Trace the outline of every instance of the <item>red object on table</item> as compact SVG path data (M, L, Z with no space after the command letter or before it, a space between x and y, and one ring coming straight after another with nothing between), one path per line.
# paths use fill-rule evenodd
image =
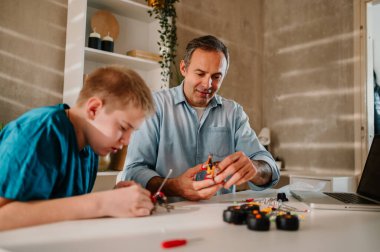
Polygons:
M171 248L185 245L187 244L187 240L185 239L177 239L175 240L171 240L163 241L161 244L162 247L165 248Z

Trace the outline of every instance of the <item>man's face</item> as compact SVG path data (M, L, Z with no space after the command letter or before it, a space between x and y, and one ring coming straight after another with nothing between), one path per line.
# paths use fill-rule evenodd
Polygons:
M104 106L97 111L95 118L91 122L92 125L90 134L92 135L88 139L89 144L97 154L103 156L109 153L114 153L122 149L122 147L128 144L132 133L141 125L145 118L143 111L132 106L129 106L123 110L115 110L111 112L106 112Z
M215 94L219 89L226 73L227 67L227 60L222 52L214 51L207 51L200 49L196 49L193 53L188 67L186 69L184 61L181 61L180 68L181 72L184 77L184 94L189 104L195 107L206 107Z

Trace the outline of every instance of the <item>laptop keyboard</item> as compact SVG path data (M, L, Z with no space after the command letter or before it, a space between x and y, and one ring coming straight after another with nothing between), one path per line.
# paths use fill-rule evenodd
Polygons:
M324 192L324 194L325 194L332 197L345 203L356 204L376 204L374 202L361 197L355 194L349 193L334 193Z

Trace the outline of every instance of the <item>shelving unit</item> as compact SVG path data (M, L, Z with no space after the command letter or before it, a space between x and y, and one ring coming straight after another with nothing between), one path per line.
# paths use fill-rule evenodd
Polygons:
M96 68L106 65L118 64L127 66L138 72L148 85L152 91L158 90L163 86L168 86L168 83L162 83L161 76L161 69L159 63L157 62L135 57L127 56L126 52L130 50L140 50L159 54L159 49L157 43L159 39L159 21L149 16L148 12L149 8L144 0L70 0L68 3L68 12L66 38L65 61L64 79L63 102L73 106L83 85L84 76L92 71ZM106 10L112 13L119 23L119 36L114 42L114 52L108 52L87 47L89 35L92 31L90 23L92 15L99 10ZM94 187L94 191L110 189L114 186L118 172L98 172L98 177Z
M139 73L153 91L158 90L163 86L168 86L167 83L162 83L161 78L161 69L159 63L154 61L129 56L125 55L127 51L135 49L156 53L159 54L157 42L159 39L159 34L157 31L159 27L158 21L148 15L149 8L144 1L122 0L73 0L68 2L68 14L65 65L64 81L63 102L73 106L83 84L84 75L92 72L95 68L106 65L119 64L125 65L133 69ZM114 42L114 52L112 53L87 47L88 36L92 31L90 23L92 15L98 10L106 10L111 12L116 18L119 24L120 29L119 36Z
M144 70L153 70L157 69L157 63L153 61L129 56L102 51L86 47L85 50L85 56L86 60L90 61L97 62L104 64L115 64L130 65L134 65L136 68Z

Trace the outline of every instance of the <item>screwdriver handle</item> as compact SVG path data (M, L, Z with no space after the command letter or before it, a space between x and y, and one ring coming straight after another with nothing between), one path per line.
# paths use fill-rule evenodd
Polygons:
M168 240L161 243L163 244L161 244L163 248L171 248L185 245L187 244L187 240L183 239L177 239L175 240Z

